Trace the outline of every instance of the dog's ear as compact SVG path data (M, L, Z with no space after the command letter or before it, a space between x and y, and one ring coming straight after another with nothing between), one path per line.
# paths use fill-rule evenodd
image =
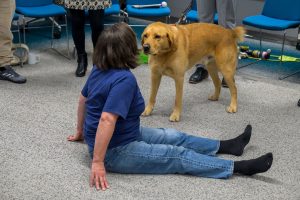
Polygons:
M172 31L172 26L168 31L166 36L167 36L169 43L171 49L175 51L177 48L177 41L176 36L173 30Z

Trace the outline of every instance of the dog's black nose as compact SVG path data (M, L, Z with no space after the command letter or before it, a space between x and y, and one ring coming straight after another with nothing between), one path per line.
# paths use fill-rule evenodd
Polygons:
M143 48L144 53L149 53L150 49L150 45L149 44L145 44L144 43Z

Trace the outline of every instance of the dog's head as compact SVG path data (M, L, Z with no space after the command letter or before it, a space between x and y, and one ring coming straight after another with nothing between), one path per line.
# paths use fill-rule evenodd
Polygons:
M141 41L143 50L145 54L156 55L162 54L167 52L174 51L176 48L176 35L174 31L175 27L175 26L168 25L160 22L156 22L147 26L142 35Z

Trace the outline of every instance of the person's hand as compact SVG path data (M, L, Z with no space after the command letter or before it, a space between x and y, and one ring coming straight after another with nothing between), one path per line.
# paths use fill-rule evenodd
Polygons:
M73 142L78 141L82 141L83 139L83 135L81 131L77 131L76 134L72 135L69 135L67 138L67 140Z
M90 185L91 187L95 186L97 190L102 189L103 191L109 188L109 185L106 178L106 172L104 164L104 162L94 162L93 160L92 165L90 177Z

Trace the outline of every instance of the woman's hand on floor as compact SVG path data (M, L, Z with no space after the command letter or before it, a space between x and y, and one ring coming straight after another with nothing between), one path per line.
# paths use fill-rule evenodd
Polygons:
M91 187L95 186L98 191L100 189L105 190L109 188L109 185L106 178L106 172L104 164L104 162L94 162L93 160L92 165L90 177L90 185Z
M76 134L72 135L69 135L67 138L67 140L73 142L78 141L82 141L83 140L83 136L82 132L77 131Z

